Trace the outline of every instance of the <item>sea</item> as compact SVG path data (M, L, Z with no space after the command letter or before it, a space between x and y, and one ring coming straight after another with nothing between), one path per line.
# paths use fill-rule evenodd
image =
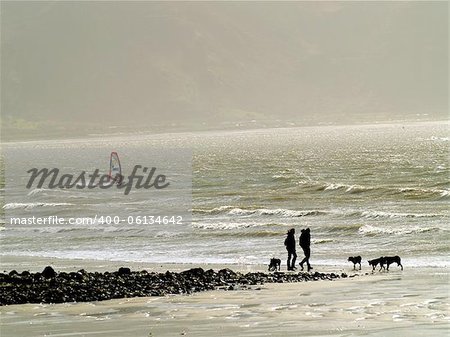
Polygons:
M383 256L400 255L405 269L410 266L449 267L450 213L449 122L435 122L400 122L385 124L338 126L318 126L156 134L147 133L99 135L81 139L72 139L2 143L2 167L5 187L1 190L3 218L0 228L0 254L25 258L32 256L53 258L143 262L147 263L213 263L235 265L267 264L272 257L280 258L284 269L287 254L284 245L286 231L295 227L297 243L301 228L311 228L311 265L349 266L348 257L360 255L368 268L367 260ZM117 151L125 169L130 168L156 149L161 153L179 148L182 153L168 160L184 169L184 184L178 185L176 196L162 198L153 191L133 191L126 197L122 191L93 189L88 192L74 188L23 188L31 167L50 167L64 158L62 170L91 169L100 165L108 169L110 152ZM95 222L87 224L45 224L11 223L10 216L29 218L33 216L81 217L99 215ZM136 221L136 217L150 217L159 205L169 216L183 215L183 221L162 223L150 221ZM100 216L116 217L120 222L98 220Z

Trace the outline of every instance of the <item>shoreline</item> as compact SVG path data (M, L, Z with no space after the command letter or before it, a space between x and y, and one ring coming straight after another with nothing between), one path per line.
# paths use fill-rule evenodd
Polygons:
M406 268L403 272L398 270L338 279L334 282L267 283L253 288L234 291L214 290L178 295L124 298L103 301L51 304L30 304L0 306L2 321L2 336L20 336L24 337L41 335L64 336L176 336L182 335L206 337L211 335L252 337L265 335L278 336L296 336L300 334L308 336L358 336L362 335L381 336L445 336L450 329L449 302L448 296L449 270L444 268Z
M344 273L340 274L330 273L282 272L276 271L272 273L256 272L240 273L227 268L216 271L212 269L193 268L179 272L157 272L144 270L134 271L127 267L120 267L117 271L89 272L83 269L73 272L57 272L50 266L46 266L42 272L31 273L26 271L19 273L15 270L5 273L0 273L0 288L2 295L0 299L0 305L10 305L34 303L39 304L49 304L79 302L92 302L116 299L187 294L215 290L245 290L250 289L254 286L261 286L267 283L290 283L325 280L332 281L336 279L349 277Z
M217 270L229 268L237 272L245 273L250 272L268 272L268 262L263 264L221 263L161 263L151 262L119 261L86 259L74 259L49 257L29 256L0 255L0 271L10 271L15 270L19 272L25 271L36 272L40 272L47 266L52 266L55 270L67 272L76 271L83 269L87 271L94 271L101 272L117 270L122 267L127 267L133 270L144 270L156 272L166 272L164 271L179 272L193 268L212 269ZM372 267L364 264L364 262L361 270L354 270L351 262L340 265L324 265L312 263L314 268L312 272L335 273L360 273L358 274L372 273ZM426 269L445 269L445 267L435 266L425 267ZM397 268L395 264L391 266L391 271L396 271ZM423 269L424 267L406 266L404 268L416 268ZM288 272L283 264L280 272ZM296 272L300 271L298 268Z
M247 128L223 128L215 127L203 129L191 130L184 130L180 129L161 132L138 130L138 137L144 137L155 136L160 137L168 135L187 136L194 134L223 133L258 132L269 130L301 129L322 128L369 127L376 127L406 125L406 126L424 124L428 125L443 124L448 124L448 119L440 118L426 118L424 119L397 119L393 120L383 119L376 121L367 122L362 120L355 123L341 123L337 122L325 123L302 123L294 125L274 125L267 127L259 126L253 127L249 124ZM3 137L2 143L6 145L11 145L27 143L42 143L58 141L70 141L91 140L93 141L100 140L105 137L114 138L127 138L132 136L136 136L136 132L121 130L114 132L97 133L91 132L83 134L74 134L68 137L67 134L56 134L52 137L48 138L42 133L37 133L33 138L14 137L8 136L7 138ZM132 125L124 129L133 128Z
M58 258L53 257L25 256L0 255L0 264L1 270L10 270L17 269L20 264L20 271L41 272L46 266L51 265L55 270L64 271L77 271L80 269L84 269L88 271L96 271L100 272L116 270L122 267L127 267L133 270L149 270L157 272L166 272L164 271L180 272L187 269L198 267L205 269L218 269L231 268L236 271L243 272L267 271L267 265L263 264L257 265L231 264L213 263L166 263L146 262L124 261L120 260L116 261L106 260Z
M450 269L439 267L419 267L405 266L404 271L392 266L389 272L371 272L369 265L354 271L350 262L348 266L315 266L313 271L343 273L359 277L336 278L331 281L267 283L254 285L234 286L232 291L228 291L229 284L219 289L161 296L117 298L99 301L71 302L53 304L33 303L0 306L0 314L2 318L1 336L17 336L28 337L40 335L65 336L119 337L128 336L176 336L182 335L208 337L212 335L253 337L265 335L278 336L318 335L337 336L359 336L363 334L374 336L444 336L450 331L449 299ZM267 265L156 264L112 261L57 259L17 256L0 256L2 269L31 270L41 272L45 266L51 264L57 271L69 274L83 268L91 272L117 271L121 267L131 268L131 271L146 270L151 274L165 275L169 269L170 276L190 268L214 269L216 274L222 268L230 268L239 273L258 273L274 276L267 272ZM284 271L283 276L295 277L298 273Z

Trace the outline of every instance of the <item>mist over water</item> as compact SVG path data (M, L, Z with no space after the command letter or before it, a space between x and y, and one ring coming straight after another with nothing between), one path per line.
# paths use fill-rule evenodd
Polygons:
M448 266L449 208L450 191L448 154L449 150L449 124L442 122L435 123L272 129L116 137L55 142L33 142L4 144L12 151L27 147L69 151L82 161L84 149L92 147L103 149L107 157L112 148L127 157L130 162L139 162L139 152L149 148L167 149L182 145L193 149L192 210L192 223L181 225L113 225L99 224L91 225L37 226L4 224L1 233L2 255L14 255L158 262L266 263L272 255L285 260L284 236L290 227L296 228L297 241L301 228L310 227L312 235L312 265L325 264L347 265L347 256L361 255L364 261L384 255L400 255L406 267L419 265ZM21 199L5 200L4 210L23 216L42 215L83 216L95 214L126 216L148 214L151 204L145 192L126 201L121 195L92 191L34 189Z
M311 2L291 1L278 4L274 2L166 2L148 1L98 2L94 1L58 2L40 2L4 1L2 5L1 39L2 135L3 139L14 140L84 137L89 135L145 132L213 130L258 128L326 124L360 124L384 121L442 120L448 118L448 4L444 1Z

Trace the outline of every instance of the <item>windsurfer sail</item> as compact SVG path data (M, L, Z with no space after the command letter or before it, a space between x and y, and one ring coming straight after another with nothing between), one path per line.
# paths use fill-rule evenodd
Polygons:
M122 173L120 161L117 152L111 152L110 159L110 168L109 175L110 179L117 183L117 184L121 184L123 178Z

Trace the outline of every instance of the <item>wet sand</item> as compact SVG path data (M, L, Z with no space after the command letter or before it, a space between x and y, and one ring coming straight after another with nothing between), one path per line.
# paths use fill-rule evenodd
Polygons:
M97 302L56 304L50 305L28 304L1 307L1 336L165 336L330 336L448 336L450 330L449 277L448 270L437 268L410 268L406 266L404 272L391 265L391 271L371 274L368 267L364 266L359 276L335 281L323 281L286 284L268 284L248 290L230 291L219 290L186 295L159 297L121 299ZM112 270L121 266L127 266L133 269L143 269L160 271L169 269L175 271L188 269L199 265L160 265L89 261L53 260L35 258L27 260L27 264L13 269L36 271L43 270L41 262L46 262L44 266L50 264L58 271L78 270L81 265L87 270ZM346 272L351 276L353 268L316 266L319 272ZM2 269L11 270L10 264L17 263L24 258L2 257ZM250 271L264 270L265 266L235 266L227 266L235 270ZM216 269L224 266L210 266Z
M267 271L267 265L223 264L183 264L169 263L161 264L140 262L108 261L84 259L67 259L53 258L35 257L9 256L5 255L0 257L0 266L2 271L7 271L16 270L19 272L25 270L32 272L41 272L45 267L51 265L57 272L69 272L84 269L91 272L96 271L100 272L117 270L121 267L128 267L133 270L144 270L158 272L172 271L177 272L189 269L195 267L200 267L206 270L209 269L219 270L225 268L229 268L235 271L246 272ZM322 268L320 271L325 272Z

